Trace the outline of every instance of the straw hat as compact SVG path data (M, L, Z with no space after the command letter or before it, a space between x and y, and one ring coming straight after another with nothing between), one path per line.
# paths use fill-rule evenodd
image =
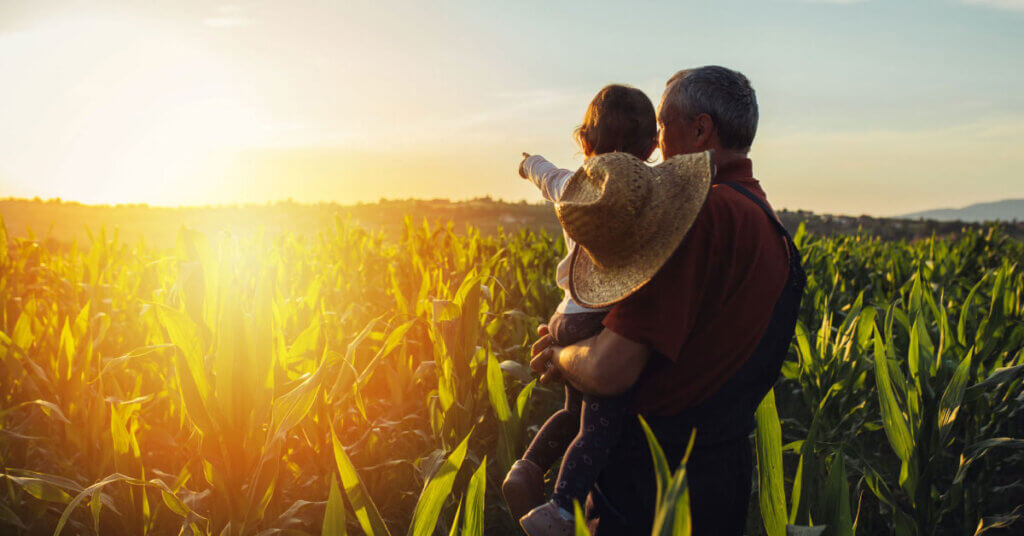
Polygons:
M577 243L570 260L570 291L574 300L586 307L604 307L625 298L645 285L672 255L692 225L707 196L713 171L709 152L675 156L654 167L627 153L615 152L592 157L571 177L556 207L558 217L567 234Z

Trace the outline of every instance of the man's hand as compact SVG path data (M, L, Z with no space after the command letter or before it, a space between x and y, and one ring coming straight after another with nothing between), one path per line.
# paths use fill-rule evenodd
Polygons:
M636 383L650 356L651 352L646 345L629 340L608 329L602 330L598 335L572 344L564 348L556 344L546 325L538 327L539 340L531 348L531 368L542 375L540 381L544 383L559 380L570 384L585 393L600 396L613 396L624 393Z
M528 178L526 172L524 168L525 161L531 154L524 152L522 154L522 160L519 166L518 171L520 177L524 179Z
M541 374L540 383L548 383L561 380L561 374L557 364L556 358L562 347L555 345L554 340L550 333L547 324L538 326L538 334L541 338L534 343L531 349L531 361L530 365L533 370Z

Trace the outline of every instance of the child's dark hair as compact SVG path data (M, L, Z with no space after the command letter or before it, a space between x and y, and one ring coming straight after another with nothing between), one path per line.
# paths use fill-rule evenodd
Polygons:
M629 86L613 84L601 89L588 106L583 122L574 132L575 139L586 156L590 156L618 151L632 154L643 160L648 160L656 144L657 130L655 110L650 100L642 91Z

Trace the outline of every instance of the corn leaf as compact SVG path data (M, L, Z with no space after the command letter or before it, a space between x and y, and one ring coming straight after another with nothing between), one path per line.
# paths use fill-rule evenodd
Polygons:
M757 423L756 434L756 446L759 487L759 504L766 532L770 536L786 536L787 509L782 471L781 428L775 403L774 391L772 389L760 403L755 414Z
M465 457L471 432L452 452L441 466L427 481L420 495L414 510L412 521L408 532L408 536L429 536L434 532L441 509L450 493L457 473Z
M834 457L829 470L824 492L825 496L826 513L825 522L827 523L829 536L854 536L853 521L851 515L849 487L846 476L845 462L842 453L837 453Z
M364 533L368 536L391 536L376 506L371 499L355 468L344 450L331 424L330 430L335 463L349 502Z
M938 411L938 430L941 445L945 445L958 415L969 378L973 353L973 350L961 361L940 399Z
M485 518L485 502L487 457L485 455L471 478L466 494L466 507L462 527L462 536L484 536Z
M899 458L905 462L910 459L913 448L913 444L906 417L899 406L894 393L889 371L884 342L880 333L876 329L874 347L875 367L874 365L876 383L884 428L890 444Z
M337 475L332 472L328 498L321 530L321 536L345 536L347 532L345 510L344 504L338 484Z
M510 419L511 415L511 411L506 394L502 370L492 352L487 352L487 368L486 372L487 382L487 389L491 403L499 420L504 423Z

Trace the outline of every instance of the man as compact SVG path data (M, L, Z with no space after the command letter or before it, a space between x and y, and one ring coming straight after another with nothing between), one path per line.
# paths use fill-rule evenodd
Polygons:
M755 407L775 381L791 340L804 281L797 251L768 204L747 156L756 131L758 112L754 91L744 75L722 67L708 66L678 72L668 81L658 110L659 144L664 158L709 150L713 151L718 170L705 202L684 239L648 283L615 305L604 320L604 330L596 336L564 348L552 345L546 326L541 326L531 365L547 382L561 377L586 393L605 397L630 392L634 409L646 418L674 468L681 460L692 430L697 429L697 442L687 466L694 534L743 534L752 481L752 451L748 436L753 428ZM587 500L587 520L594 535L650 533L655 505L655 480L648 448L638 423L630 424Z

